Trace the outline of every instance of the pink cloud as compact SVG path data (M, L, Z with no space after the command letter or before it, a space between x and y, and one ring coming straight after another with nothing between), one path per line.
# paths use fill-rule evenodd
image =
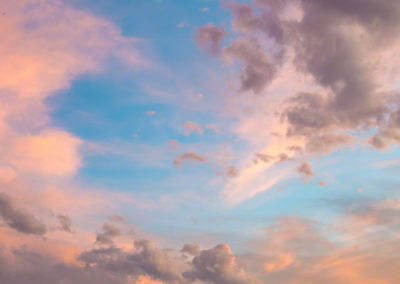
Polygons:
M55 129L47 129L36 135L31 135L18 137L14 143L13 164L15 167L24 171L35 172L46 175L57 175L55 176L71 175L75 173L82 164L81 157L78 151L79 146L83 142L66 131Z
M195 132L199 135L203 134L204 131L202 126L199 124L195 122L191 121L186 121L184 124L185 131L184 132L185 135L189 135L193 132Z

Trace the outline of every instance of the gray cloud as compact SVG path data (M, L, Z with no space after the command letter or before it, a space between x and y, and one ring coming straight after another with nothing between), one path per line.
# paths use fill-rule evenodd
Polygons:
M29 213L25 212L17 207L16 206L9 196L4 193L0 193L0 216L7 225L21 233L28 234L43 235L47 232L46 226L39 221L35 216Z
M106 223L104 223L101 232L97 232L96 237L96 243L99 244L108 245L113 244L113 238L119 236L121 233L120 229L116 226L112 224Z
M85 263L87 268L93 270L106 271L111 274L119 275L119 278L125 279L130 276L137 277L141 275L149 275L154 278L173 284L178 283L184 283L181 273L183 264L177 259L171 256L163 250L154 246L149 240L138 240L134 242L135 247L135 251L131 252L127 252L115 247L95 249L81 253L78 259L79 260Z
M185 244L181 250L182 253L186 253L192 256L197 256L200 252L200 247L196 244Z
M272 80L276 72L276 67L270 60L268 55L255 39L240 38L223 49L223 59L231 61L240 61L242 64L242 70L240 74L240 80L241 82L240 91L253 91L254 93L258 93L263 90L266 85Z
M242 62L240 77L241 91L261 92L275 76L284 62L292 59L288 51L294 55L293 63L297 71L313 79L319 91L311 94L299 89L289 98L284 101L279 113L282 121L288 124L287 137L300 136L306 143L304 150L315 153L326 153L338 147L352 143L356 140L347 131L363 131L370 128L377 128L378 132L368 140L371 145L379 149L387 148L391 143L400 143L400 120L399 93L392 87L399 77L400 61L396 56L400 40L398 36L400 27L400 2L396 1L364 0L286 0L280 1L254 0L254 3L234 3L229 5L232 12L236 38L224 48L222 57ZM296 19L284 16L289 6L296 7L300 16Z
M225 29L211 24L207 24L197 30L196 39L196 43L202 48L213 55L217 55L220 50L220 46L222 41L226 34L226 33Z
M64 215L57 215L57 219L58 219L60 223L60 227L59 228L60 230L72 233L72 228L71 230L72 222L71 220L68 216Z
M0 282L6 284L47 283L102 284L118 284L135 283L143 274L153 279L173 284L183 284L206 283L212 284L277 283L349 283L347 277L343 277L349 270L352 276L351 280L365 283L366 278L387 283L397 283L399 279L397 271L400 265L396 265L398 243L397 240L399 224L398 219L399 211L398 200L386 200L376 203L365 201L355 203L348 200L336 204L346 209L349 230L357 230L356 249L341 242L336 245L322 233L328 229L327 224L322 224L296 217L279 218L265 229L265 236L261 243L249 243L250 247L256 244L257 252L243 254L235 256L228 245L221 244L209 249L202 250L196 245L185 245L181 251L194 257L189 261L170 250L161 249L148 240L135 240L133 249L127 250L113 246L92 249L83 251L76 260L83 262L85 266L68 265L47 255L32 251L26 245L16 249L6 249L0 245ZM366 220L366 230L359 226L359 220ZM364 234L359 234L360 228ZM335 223L335 229L339 224Z
M257 281L245 273L243 269L236 263L235 256L233 255L229 246L225 244L221 244L209 250L203 250L196 256L192 259L192 270L184 272L184 277L191 281L200 280L207 283L222 284L243 284L258 283Z

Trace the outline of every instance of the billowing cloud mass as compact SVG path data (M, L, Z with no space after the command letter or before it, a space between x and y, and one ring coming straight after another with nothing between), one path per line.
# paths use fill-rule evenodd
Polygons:
M231 6L234 16L233 24L241 33L240 37L224 49L229 53L230 49L244 65L240 75L243 90L252 90L256 93L260 93L272 78L274 69L279 69L283 61L293 60L297 71L312 76L320 91L316 92L309 92L300 89L283 102L281 117L287 124L287 137L300 136L306 139L305 149L312 152L325 152L335 147L349 143L353 140L347 130L360 130L370 127L378 128L378 133L370 139L372 145L382 149L388 143L396 141L398 105L394 101L397 93L394 85L400 63L397 54L399 43L398 35L400 4L395 1L312 1L291 0L282 2L264 1L256 1L257 13L249 4L235 4ZM265 68L258 76L256 70L263 70L260 65L264 58L272 57L269 64L265 59ZM265 48L252 51L249 46L254 48L266 41L271 41ZM259 54L253 62L239 54Z
M21 233L28 234L43 235L47 232L46 226L42 223L33 215L17 207L16 206L9 196L4 193L0 192L0 217L7 225Z
M209 249L202 249L197 245L184 245L180 252L191 257L182 258L178 251L162 249L148 239L136 239L129 248L121 248L117 244L84 250L77 255L77 260L85 265L67 264L24 246L12 250L2 249L0 256L0 279L2 283L26 283L27 279L34 283L53 283L57 281L71 282L79 284L102 283L178 283L192 284L203 283L217 284L240 283L344 283L396 283L399 279L395 272L398 267L395 238L399 228L395 216L399 214L397 200L383 200L377 203L365 202L349 202L337 201L337 205L346 210L339 224L323 225L309 220L291 216L279 218L265 228L265 236L249 245L256 249L250 253L235 255L227 244L221 244ZM332 240L327 237L328 231L333 229L341 240ZM373 239L380 250L376 251L370 246ZM396 215L388 218L388 210Z
M211 249L202 251L196 256L192 260L193 269L184 273L185 278L192 280L201 280L207 283L224 284L233 283L231 284L258 283L244 272L237 264L229 246L225 244L221 244Z
M246 142L257 145L257 149L252 148L246 156L242 156L242 164L247 165L254 154L259 153L257 160L268 161L265 165L258 164L245 168L237 178L227 186L222 195L227 196L230 188L238 202L255 195L248 192L262 192L272 187L277 181L268 183L262 177L269 171L274 171L274 167L270 165L269 156L276 156L278 146L281 153L294 160L329 153L342 147L363 144L382 150L400 141L398 76L400 68L399 49L400 5L399 1L383 1L371 0L363 1L287 0L281 1L256 0L226 3L232 15L232 29L227 37L229 41L222 47L221 62L238 62L232 68L229 82L243 97L231 99L252 109L259 116L237 115L238 123L234 130ZM271 173L270 180L277 175Z

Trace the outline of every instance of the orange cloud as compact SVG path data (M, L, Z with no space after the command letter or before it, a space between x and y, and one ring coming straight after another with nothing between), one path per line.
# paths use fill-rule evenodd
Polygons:
M155 280L153 279L149 276L145 275L143 275L139 276L139 277L135 283L136 284L167 284L164 282L159 280Z

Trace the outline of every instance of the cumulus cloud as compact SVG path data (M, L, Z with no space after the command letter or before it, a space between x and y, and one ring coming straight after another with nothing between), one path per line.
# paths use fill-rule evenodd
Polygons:
M9 226L17 231L26 234L43 235L47 232L46 226L39 221L35 216L27 212L22 209L18 208L10 197L4 193L0 193L0 216L3 221Z
M196 43L202 48L213 55L217 55L219 52L221 43L224 38L226 34L226 32L225 28L221 28L217 26L211 24L207 24L197 30L196 39Z
M209 283L220 284L235 284L256 283L260 283L245 273L243 269L236 263L236 260L230 248L227 244L220 244L209 250L203 250L196 256L192 259L192 270L184 272L185 278L192 281L199 280Z
M189 161L202 163L206 161L206 158L193 152L187 152L175 158L173 162L175 166L175 167L179 168L181 167L183 162L187 162Z
M137 240L134 242L135 250L131 252L115 247L110 247L90 250L80 253L79 260L85 263L87 268L96 271L96 270L105 271L111 274L114 273L119 276L120 279L127 279L127 277L138 277L141 275L147 275L153 278L173 284L178 283L184 283L181 274L181 267L178 259L175 259L162 249L156 247L148 240Z
M250 91L264 95L275 96L267 88L277 77L284 76L282 67L290 63L294 66L296 72L313 80L313 91L300 88L294 89L291 96L283 97L277 112L283 126L287 128L286 135L289 140L295 137L302 139L305 143L300 145L306 151L316 153L326 153L339 147L353 143L356 139L349 131L362 131L372 127L379 131L368 140L371 145L379 149L386 149L389 144L400 142L398 92L396 88L400 67L400 59L397 51L400 45L398 30L400 26L400 3L393 1L360 0L342 1L297 0L271 1L255 0L254 3L235 3L228 4L232 13L235 38L223 48L222 58L239 61L243 65L239 74L241 92ZM294 86L295 82L286 82Z
M396 219L400 211L399 201L390 199L379 202L363 201L359 202L341 201L334 203L346 209L343 222L334 224L323 224L293 216L281 217L266 228L264 238L247 244L254 249L246 254L234 255L228 244L221 244L209 249L202 249L197 245L185 245L180 251L191 258L183 258L173 250L160 248L148 239L137 239L130 248L120 248L117 244L81 251L76 259L85 265L67 264L54 257L25 246L12 249L3 247L0 251L0 282L5 284L34 283L55 283L60 282L81 284L102 283L124 284L129 283L160 283L183 284L208 283L212 284L251 283L337 283L341 284L354 283L397 283L399 279L397 271L399 267L393 260L397 258L396 249L398 245L396 241L399 223ZM335 229L336 238L332 240L328 236L327 231ZM380 249L370 246L372 239Z

